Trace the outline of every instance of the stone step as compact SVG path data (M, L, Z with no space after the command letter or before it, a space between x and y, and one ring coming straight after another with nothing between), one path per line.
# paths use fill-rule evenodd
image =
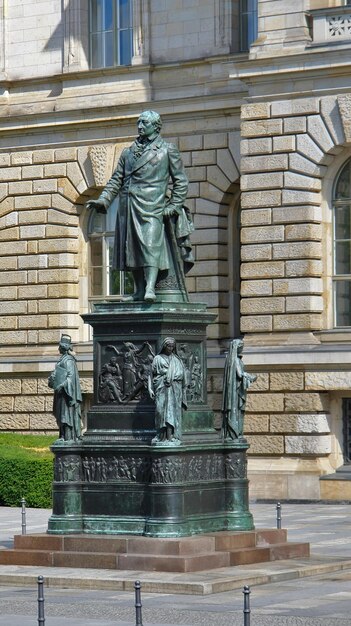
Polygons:
M230 566L230 554L227 552L216 552L214 553L209 553L189 555L185 556L140 554L120 554L118 558L118 563L119 569L124 570L159 571L168 572L178 572L180 573L200 571L226 567Z
M116 553L111 554L103 553L81 552L72 552L41 550L31 550L12 549L8 550L0 550L0 564L5 565L29 565L53 567L91 568L98 569L118 569L117 561L118 557Z
M129 537L119 536L101 536L84 534L84 535L65 535L59 536L46 534L17 535L14 536L14 549L63 551L74 552L114 553L123 552L127 552Z
M0 551L0 564L45 566L152 571L177 572L193 572L239 565L267 562L275 560L309 556L309 543L287 543L287 531L283 529L260 529L255 531L237 532L227 531L204 535L176 538L155 538L139 536L129 536L64 535L60 536L44 534L18 535L14 536L14 549Z
M296 543L290 542L288 543L279 543L269 546L258 546L254 548L246 548L239 550L230 551L230 565L233 566L267 562L286 559L308 557L310 552L308 543Z
M238 532L225 531L223 532L214 534L216 542L216 550L224 551L229 550L233 550L241 548L251 548L258 545L265 546L276 543L287 542L287 531L284 529L261 529L256 531Z
M158 555L177 556L183 556L204 553L215 553L217 549L215 537L206 535L194 536L170 539L162 538L140 537L136 537L128 539L128 548L124 551L130 554Z

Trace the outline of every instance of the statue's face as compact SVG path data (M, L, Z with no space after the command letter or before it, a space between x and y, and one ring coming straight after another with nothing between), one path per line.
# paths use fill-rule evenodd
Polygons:
M175 348L175 344L170 342L164 345L164 350L163 350L166 355L171 355Z
M153 134L155 133L155 127L149 116L145 115L141 115L139 119L137 124L139 136L144 137L149 137Z
M115 365L117 360L116 357L111 357L110 362L112 365Z

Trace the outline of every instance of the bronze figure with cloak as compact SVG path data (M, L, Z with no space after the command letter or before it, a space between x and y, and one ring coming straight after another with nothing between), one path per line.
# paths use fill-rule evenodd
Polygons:
M178 149L172 144L163 140L159 133L162 125L160 115L153 111L145 111L140 116L138 122L138 137L131 146L123 150L114 173L97 200L88 201L86 207L102 212L106 211L115 197L119 196L119 204L117 214L113 268L121 270L131 270L136 290L131 299L135 301L145 300L152 303L156 300L155 287L159 271L170 269L172 262L169 251L169 246L177 246L177 254L182 258L184 273L193 266L193 260L189 236L194 228L189 213L183 206L188 191L188 183ZM167 220L174 221L174 240L166 242ZM170 197L168 189L170 179L172 183Z
M182 410L187 408L186 389L186 372L182 361L177 353L176 342L172 337L168 337L163 342L160 351L154 358L152 364L152 372L149 378L149 393L151 398L155 400L155 424L157 431L156 437L152 440L152 444L163 443L178 445L181 441L181 430Z

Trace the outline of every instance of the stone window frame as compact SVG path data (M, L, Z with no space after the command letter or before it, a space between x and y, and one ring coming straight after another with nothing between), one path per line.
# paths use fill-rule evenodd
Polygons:
M351 210L351 193L349 199L336 199L336 192L341 176L347 167L349 168L350 180L351 178L351 156L345 159L341 167L340 167L334 180L332 198L332 227L333 249L332 285L333 295L333 325L335 329L346 328L351 328L351 319L349 324L338 324L338 314L339 308L338 306L336 288L338 283L344 282L348 282L351 289L351 270L349 274L341 274L336 271L336 244L337 246L335 221L336 209L339 207L350 205L350 212ZM350 246L351 244L351 238L350 240Z
M100 232L91 230L93 221L96 216L96 212L92 211L88 217L86 223L88 247L88 277L89 281L88 288L88 305L90 311L94 302L105 301L119 301L123 296L131 294L133 289L133 283L130 275L126 276L125 272L114 270L111 271L119 273L119 293L111 293L111 286L109 280L111 266L109 262L109 252L108 239L113 239L114 244L114 227L110 229L104 229ZM102 277L102 284L101 293L93 293L92 284L92 274L93 266L91 256L91 243L92 239L101 239L102 241L102 263L101 267ZM116 213L118 209L118 198L116 198L109 207L108 212Z
M126 25L121 24L122 4L123 0L105 0L101 4L101 8L102 16L104 16L107 2L111 3L112 25L102 24L100 30L97 30L98 26L96 24L93 32L94 25L93 15L94 9L93 4L97 8L98 4L98 0L89 0L89 65L91 69L97 69L120 66L126 66L131 65L133 54L133 0L127 0L126 12L125 19L128 21ZM96 64L94 64L93 41L94 36L96 36L96 47L98 51ZM123 35L127 32L127 36L124 47L123 40ZM111 55L111 59L106 58L106 53L107 49ZM106 40L110 38L109 42Z
M257 38L258 32L258 0L239 0L239 40L240 52L247 52ZM247 23L244 22L246 17ZM251 5L254 5L253 9Z
M89 70L97 72L96 68L91 68L89 58L89 11L88 3L84 0L63 0L64 16L64 37L63 72L66 73ZM129 0L132 4L133 26L133 53L131 61L131 65L140 65L149 63L149 51L150 13L148 0ZM121 67L124 66L114 66L110 69ZM2 1L0 0L0 10Z
M328 166L323 178L321 208L322 212L323 234L323 246L322 250L323 262L323 292L325 295L325 301L324 310L322 316L323 321L321 331L316 331L316 334L320 337L321 341L328 340L330 333L334 336L335 334L340 335L341 340L350 341L351 326L336 326L335 321L334 280L334 238L333 223L334 219L333 212L334 188L340 173L349 159L351 162L351 147L344 146L343 150L336 156Z

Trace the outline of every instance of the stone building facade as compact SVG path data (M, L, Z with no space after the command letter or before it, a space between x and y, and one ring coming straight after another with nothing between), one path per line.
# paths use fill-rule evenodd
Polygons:
M55 363L60 332L69 332L76 346L86 409L92 393L92 348L90 334L79 315L89 311L95 299L120 297L108 284L97 295L98 270L108 262L109 237L95 231L84 206L87 199L98 195L110 176L122 149L134 139L137 118L143 109L156 109L163 118L163 136L179 146L190 183L188 202L196 227L193 239L197 264L187 280L191 298L206 304L217 317L209 332L209 389L212 406L219 412L225 349L229 339L244 333L246 365L259 376L250 390L247 406L246 433L251 445L249 465L252 496L270 498L329 498L339 490L339 481L320 481L320 476L334 473L351 452L347 430L351 412L351 336L346 303L351 270L347 271L350 222L347 196L335 197L340 171L345 189L351 137L351 86L350 82L351 6L326 0L240 2L236 0L135 0L103 3L105 13L97 19L95 1L59 0L11 0L0 3L0 25L3 35L0 47L0 330L0 430L55 431L47 378ZM120 45L111 65L108 54L109 27ZM342 207L342 238L335 237L335 210ZM100 261L94 261L93 240L98 234L103 241ZM120 27L125 6L131 8L124 35ZM131 49L128 64L117 64ZM335 249L340 258L342 273L337 269ZM108 6L115 7L109 23Z

